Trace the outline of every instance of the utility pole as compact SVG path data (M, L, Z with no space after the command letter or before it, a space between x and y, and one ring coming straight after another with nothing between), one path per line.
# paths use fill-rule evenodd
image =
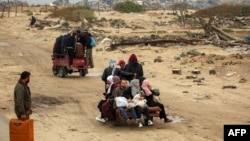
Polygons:
M4 3L3 6L2 10L2 14L1 18L5 17L4 16L4 12L6 7L6 3Z
M17 16L17 12L18 8L17 0L15 0L15 16Z
M8 17L9 19L10 9L10 5L9 0L8 1Z
M21 12L23 12L23 1L21 4Z
M98 11L100 17L100 0L98 0Z

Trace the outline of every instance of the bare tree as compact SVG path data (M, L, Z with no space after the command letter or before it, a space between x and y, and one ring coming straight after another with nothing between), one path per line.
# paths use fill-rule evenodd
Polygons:
M186 0L184 0L180 3L178 2L174 2L176 1L172 0L173 4L173 13L176 13L179 18L181 21L181 26L185 27L186 16L185 18L185 16L188 11L187 10L188 3L187 5ZM178 14L178 9L180 14L179 16Z
M2 19L4 16L4 12L6 7L6 3L4 1L1 6L2 8L2 17L1 15Z
M18 0L14 0L15 8L15 16L17 16L18 3Z

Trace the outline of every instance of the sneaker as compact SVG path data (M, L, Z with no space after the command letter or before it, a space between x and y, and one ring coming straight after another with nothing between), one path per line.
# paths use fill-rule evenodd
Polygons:
M153 125L153 122L150 120L148 120L148 124L146 125L150 125L148 126Z
M98 122L99 121L105 123L107 121L105 119L98 116L95 118Z
M137 118L139 119L136 119L135 123L137 124L142 122L141 118Z
M138 126L140 128L144 127L143 126L142 123L139 123Z

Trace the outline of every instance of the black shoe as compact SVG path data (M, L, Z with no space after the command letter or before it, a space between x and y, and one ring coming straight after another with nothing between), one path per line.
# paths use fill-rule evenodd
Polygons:
M165 118L164 121L165 123L169 123L173 121L172 119Z

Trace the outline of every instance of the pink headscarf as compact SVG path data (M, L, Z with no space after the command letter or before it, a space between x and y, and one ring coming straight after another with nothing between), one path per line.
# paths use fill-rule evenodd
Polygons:
M152 93L150 89L149 88L149 82L146 78L142 83L141 87L144 91L146 96L150 96Z

